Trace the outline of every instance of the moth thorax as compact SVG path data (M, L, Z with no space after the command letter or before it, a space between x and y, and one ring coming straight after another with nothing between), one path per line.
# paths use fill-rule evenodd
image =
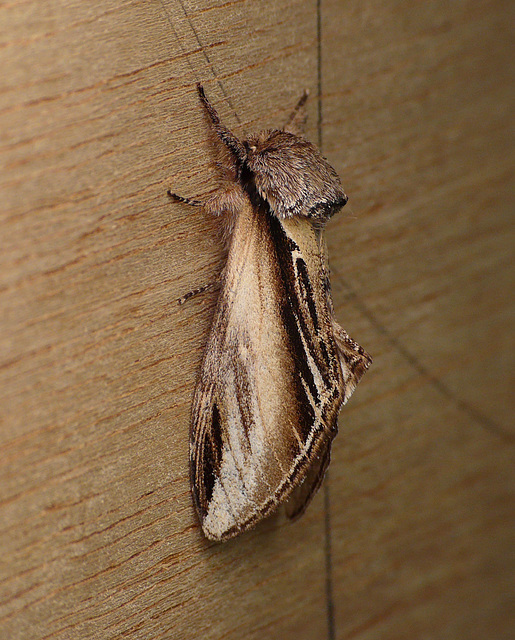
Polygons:
M268 205L272 213L281 218L296 216L304 216L312 218L326 219L332 215L348 201L337 173L313 145L305 139L284 131L275 130L262 132L258 135L249 137L244 143L246 154L245 166L247 170L248 183Z

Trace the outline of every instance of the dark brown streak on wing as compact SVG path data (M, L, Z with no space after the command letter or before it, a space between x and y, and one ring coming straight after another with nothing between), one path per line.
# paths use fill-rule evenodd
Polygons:
M212 406L212 414L211 429L204 439L203 463L202 468L204 492L204 499L206 503L211 500L214 484L220 467L221 459L222 444L220 418L218 407L215 400Z
M250 456L252 448L250 441L252 426L256 423L253 414L253 410L252 399L255 394L253 383L249 374L248 363L245 361L243 356L239 353L238 344L232 346L231 350L234 355L234 371L237 400L237 404L243 433L244 433L247 445L246 453ZM245 335L239 337L240 342L248 337ZM252 348L249 344L247 348Z
M303 324L303 317L297 297L294 280L296 276L291 260L292 242L287 236L279 220L275 216L264 214L269 222L272 243L277 255L277 262L280 272L279 285L283 289L280 293L281 305L281 316L290 342L289 351L299 372L299 377L294 380L295 387L294 391L300 408L309 410L299 412L299 416L304 420L300 426L303 437L305 441L311 431L314 420L314 413L309 399L301 382L301 378L305 381L316 404L320 403L321 399L311 370L306 359L304 346L296 319ZM303 326L303 333L307 333L307 327Z
M194 502L201 519L205 516L216 478L219 466L219 461L217 447L217 441L221 441L221 434L220 429L213 433L212 422L219 423L219 412L213 397L213 391L212 386L202 397L195 393L192 411L192 415L200 416L200 420L194 424L199 434L203 434L194 442L195 447L190 456L190 475ZM209 418L205 415L209 411Z
M301 369L303 373L307 372L306 381L314 379L305 357L305 343L322 377L327 388L332 388L335 380L339 378L337 351L329 320L329 309L322 307L321 312L325 311L326 318L320 318L314 296L313 287L311 283L305 261L300 257L292 258L292 250L300 253L300 248L288 237L278 218L272 217L271 230L278 255L278 263L281 269L282 280L285 288L286 311L290 311L290 315L295 327L294 332L289 332L296 347L294 353L304 365ZM297 322L304 339L304 344L297 327ZM326 331L321 331L324 323ZM313 386L308 382L311 392Z
M309 311L314 327L316 334L319 335L320 329L319 321L316 309L316 307L313 295L313 289L308 274L306 264L303 259L297 258L296 261L296 266L299 282L302 286L302 292L304 300L308 307Z
M304 379L322 413L322 421L309 447L304 452L304 462L299 465L290 481L294 488L286 506L287 517L296 518L302 514L321 484L330 460L331 442L337 432L338 413L343 401L345 392L339 360L340 346L333 332L332 309L322 283L321 291L325 305L319 309L316 304L312 283L305 262L299 255L300 249L287 235L280 221L272 216L270 224L281 272L285 294L283 310L283 317L299 372L299 384L295 385L299 406L305 410L302 429L306 442L315 426L314 413L301 382L300 377ZM324 382L326 394L323 403L318 392L313 393L316 385L306 357L304 343L307 348ZM323 278L324 270L321 257L321 274L316 274ZM297 257L291 261L293 252Z
M338 396L338 384L341 380L341 376L336 347L329 318L320 319L315 305L306 305L306 299L298 299L304 291L313 299L312 285L306 268L299 274L292 260L292 250L299 253L300 250L287 235L280 221L274 216L268 216L273 243L277 256L277 263L281 271L282 296L283 302L281 312L290 343L290 347L299 375L298 383L295 390L303 418L302 431L306 440L312 430L314 421L314 413L301 380L305 382L317 406L321 406L322 400L305 353L305 344L329 392L329 405L321 408L331 423L336 420L341 400ZM323 321L328 327L324 336L320 329ZM303 281L300 287L298 281L299 275ZM328 424L329 429L333 431L333 424Z
M314 330L313 340L307 342L310 353L317 362L321 376L322 376L327 387L331 387L334 383L335 375L334 365L335 361L329 354L324 336L321 331L313 290L307 269L305 261L297 257L295 263L297 280L301 288L300 293L304 303L300 308L301 312L307 306ZM309 335L309 330L304 315L300 319L302 326L303 335ZM316 354L315 344L321 353L321 357Z
M331 388L337 375L337 360L334 356L334 348L331 356L328 351L328 344L331 340L331 328L328 319L331 313L324 303L319 309L322 313L322 323L319 315L315 295L304 258L295 257L294 265L294 283L298 283L299 291L294 288L295 298L297 303L296 310L298 320L301 325L302 333L305 337L308 350L314 360L327 388ZM323 260L320 256L320 263L321 269ZM326 332L321 331L325 324ZM308 326L311 319L312 329ZM318 301L323 303L326 299ZM308 313L304 313L307 307Z

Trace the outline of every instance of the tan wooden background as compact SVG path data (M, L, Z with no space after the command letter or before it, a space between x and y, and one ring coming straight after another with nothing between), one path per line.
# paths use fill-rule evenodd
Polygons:
M509 639L515 635L513 359L513 241L514 3L509 0L403 2L391 0L279 0L29 1L0 4L0 436L0 638L12 640L87 638ZM167 200L167 187L186 195L203 195L217 184L206 127L193 86L200 79L228 125L240 132L280 124L305 86L311 90L309 136L317 141L317 90L321 87L323 151L340 173L351 202L327 228L337 319L374 356L374 365L342 414L328 482L302 520L292 524L275 516L250 533L225 545L208 544L201 535L192 510L187 469L188 421L192 391L216 298L209 292L178 308L177 297L214 279L222 266L215 221Z

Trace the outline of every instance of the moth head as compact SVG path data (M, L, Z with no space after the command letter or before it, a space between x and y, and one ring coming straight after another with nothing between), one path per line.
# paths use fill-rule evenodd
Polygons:
M268 204L271 212L279 217L305 216L323 221L338 211L348 200L342 188L340 180L336 172L320 153L315 146L303 138L282 130L271 130L250 136L243 141L246 156L243 165L242 178L248 189L256 191L260 198Z

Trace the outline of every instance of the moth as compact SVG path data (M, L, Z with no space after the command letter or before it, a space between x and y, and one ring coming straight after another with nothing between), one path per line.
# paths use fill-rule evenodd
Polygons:
M202 207L220 218L228 256L221 278L219 296L193 400L190 445L190 467L193 499L206 538L222 542L247 530L285 503L287 516L294 518L301 515L321 484L330 459L331 443L337 432L337 417L372 360L335 320L331 296L327 255L323 232L326 221L348 202L337 173L314 146L301 136L304 120L305 91L283 128L264 131L241 140L224 125L200 85L197 90L218 144L223 178L219 190L203 202L168 193L176 201Z

